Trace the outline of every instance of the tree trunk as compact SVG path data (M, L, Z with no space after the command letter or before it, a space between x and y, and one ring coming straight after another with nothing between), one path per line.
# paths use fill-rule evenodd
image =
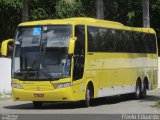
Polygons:
M143 12L143 27L148 28L150 27L150 23L149 10L149 0L142 0Z
M22 22L28 21L29 19L29 15L28 2L30 0L23 0L23 4L22 13Z
M97 10L97 18L100 19L104 19L104 5L103 0L97 0L96 6Z

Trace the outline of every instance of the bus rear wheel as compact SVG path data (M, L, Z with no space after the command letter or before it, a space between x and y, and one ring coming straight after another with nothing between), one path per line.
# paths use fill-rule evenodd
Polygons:
M147 87L145 83L144 84L143 88L141 92L141 97L144 98L147 96Z
M43 107L42 106L43 102L39 101L33 101L33 106L35 109L39 109Z

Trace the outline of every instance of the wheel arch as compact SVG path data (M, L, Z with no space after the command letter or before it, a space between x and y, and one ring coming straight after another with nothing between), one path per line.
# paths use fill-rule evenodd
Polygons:
M143 85L146 85L146 88L149 89L149 83L148 78L149 77L145 76L143 81Z
M94 85L92 81L91 80L87 83L86 88L86 90L88 86L89 88L89 89L91 92L91 98L94 98L94 92L95 94L94 89Z
M142 81L140 77L138 77L136 83L136 84L139 83L142 85Z

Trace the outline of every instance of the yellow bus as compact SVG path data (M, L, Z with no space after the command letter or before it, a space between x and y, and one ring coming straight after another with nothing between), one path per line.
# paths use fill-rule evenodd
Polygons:
M52 101L65 101L69 102L78 101L83 101L83 103L87 108L90 104L92 99L97 98L131 93L138 99L146 96L146 92L157 87L157 73L158 57L156 35L154 30L149 28L139 28L129 27L117 22L100 20L89 18L68 18L66 19L44 20L21 23L18 27L16 36L14 40L14 47L12 63L12 78L13 100L18 101L33 101L33 106L36 108L40 108L43 102Z

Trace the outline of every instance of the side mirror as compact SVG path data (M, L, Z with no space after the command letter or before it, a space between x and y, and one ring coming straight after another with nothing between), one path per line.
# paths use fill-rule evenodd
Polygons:
M13 43L13 39L6 39L8 40L4 40L1 45L1 55L7 57L8 56L10 52L12 52L13 45L12 47Z
M75 43L77 39L75 36L74 38L70 38L69 43L68 50L68 54L73 54L74 53Z

